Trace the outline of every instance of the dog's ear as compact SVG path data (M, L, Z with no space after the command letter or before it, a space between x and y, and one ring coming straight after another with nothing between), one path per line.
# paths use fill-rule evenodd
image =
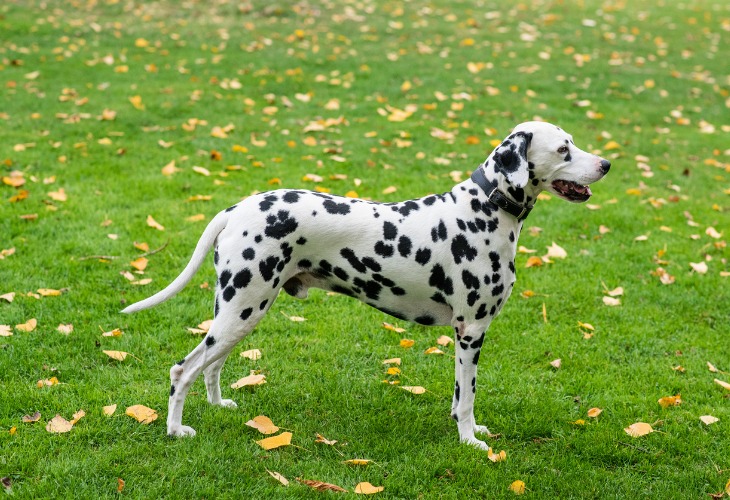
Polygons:
M529 163L527 157L527 153L532 137L532 133L518 132L511 135L500 144L494 151L493 156L496 170L504 175L510 184L517 188L525 188L529 180Z

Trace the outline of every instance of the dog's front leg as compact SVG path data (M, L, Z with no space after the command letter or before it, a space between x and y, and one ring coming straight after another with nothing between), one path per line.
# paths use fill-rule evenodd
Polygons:
M474 403L476 388L477 365L485 333L484 325L466 325L458 322L455 326L456 348L455 370L456 378L454 395L452 405L452 416L457 422L461 442L473 445L484 450L488 449L486 443L476 438L475 433L489 433L487 427L476 424L474 414Z

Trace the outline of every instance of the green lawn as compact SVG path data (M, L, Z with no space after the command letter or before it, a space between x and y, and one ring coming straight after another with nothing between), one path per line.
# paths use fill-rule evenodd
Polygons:
M296 478L335 484L352 492L360 481L383 487L383 498L511 498L511 483L522 480L533 498L699 498L722 491L730 478L730 393L712 380L730 381L730 250L730 5L726 2L563 2L294 2L5 0L0 7L0 326L0 401L0 493L22 498L100 498L121 495L139 498L255 498L332 496L297 482ZM245 196L278 187L315 188L387 202L447 191L459 176L465 178L518 122L535 119L551 121L573 134L577 145L611 159L613 168L587 205L571 205L554 198L540 202L527 221L519 243L532 252L518 255L515 293L489 331L482 353L475 413L499 437L487 441L507 459L493 464L485 453L461 444L449 413L453 383L453 345L442 356L423 353L451 330L400 322L349 298L313 291L305 302L283 295L257 329L235 349L222 373L223 396L239 403L236 410L208 406L201 379L188 396L183 422L199 431L194 439L171 439L165 433L170 366L201 341L187 330L212 317L213 258L180 296L152 310L126 317L118 311L164 287L183 269L207 220ZM293 435L292 446L265 451L254 442L265 437L244 423L261 414ZM66 434L47 433L46 426L57 413L69 420L81 408L87 413ZM157 410L159 420L144 426L124 413L137 403ZM228 387L254 369L267 376L265 385L235 390ZM545 255L554 241L568 257L529 268L528 259ZM633 439L623 429L636 422L650 423L656 432ZM144 254L133 243L148 243L148 264L141 275L129 264ZM386 375L385 358L402 357L401 376ZM428 389L420 396L383 383L385 379ZM622 287L619 306L604 305L606 291ZM657 399L679 394L682 405L662 409ZM238 355L254 347L264 354L255 362ZM123 362L110 359L103 350L131 353ZM277 471L292 482L285 488L266 472ZM365 467L343 464L354 457L374 461ZM406 329L402 334L384 328L384 320ZM103 415L103 406L118 404L113 416ZM710 426L699 421L706 414L720 419ZM148 215L164 227L164 232L147 225ZM403 337L416 341L411 349L399 346ZM587 415L591 407L604 410L596 419ZM71 333L59 333L58 325L74 325ZM316 443L318 433L337 444ZM37 320L31 332L16 327ZM21 421L39 411L37 423ZM59 384L37 387L54 376ZM122 337L101 336L118 328Z

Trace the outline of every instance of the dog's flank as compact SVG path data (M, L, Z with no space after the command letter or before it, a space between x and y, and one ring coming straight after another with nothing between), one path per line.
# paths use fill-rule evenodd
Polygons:
M450 325L454 328L456 350L454 394L451 411L462 441L487 450L486 444L475 437L475 432L488 432L487 427L476 425L473 412L477 364L487 328L507 301L515 281L514 257L521 226L543 189L572 202L586 201L592 193L587 185L604 177L610 166L609 162L576 148L570 135L553 125L537 122L522 123L480 164L472 177L445 193L397 203L378 203L301 190L283 189L252 196L216 215L204 231L186 268L168 287L149 298L124 309L125 314L152 307L174 296L190 281L212 248L218 277L214 308L215 318L206 338L183 360L172 367L168 423L169 435L195 435L194 429L182 425L183 404L191 383L203 372L210 403L234 407L234 401L221 399L219 379L222 365L234 346L254 328L272 305L281 289L297 298L305 298L309 288L316 287L354 297L394 317L427 325Z

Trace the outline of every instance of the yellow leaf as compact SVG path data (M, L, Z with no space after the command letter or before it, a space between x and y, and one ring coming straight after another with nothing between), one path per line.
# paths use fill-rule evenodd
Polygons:
M15 326L15 329L21 332L29 333L36 329L37 323L37 319L33 318L25 322L26 323L20 324Z
M173 160L167 164L161 169L161 173L166 176L170 176L174 174L179 171L181 170L176 167L176 163L175 160Z
M8 303L12 303L15 297L15 292L10 292L2 295L0 295L0 299L3 300L7 301Z
M151 215L148 215L146 222L149 227L151 227L160 231L164 231L165 230L164 226L163 226L156 221Z
M252 349L242 352L241 353L241 357L243 357L254 361L260 359L262 355L261 351L258 349Z
M381 323L385 329L396 332L397 333L402 333L406 331L404 328L398 327L397 327L386 322Z
M612 297L616 297L624 295L624 291L623 287L618 287L612 290L608 290L604 293Z
M604 305L612 307L621 305L621 303L620 299L615 298L607 296L605 296L602 298Z
M53 191L47 193L49 197L55 201L63 202L67 201L67 195L64 190L65 189L61 188L57 191Z
M423 394L427 391L424 387L418 386L400 386L400 388L407 391L412 393L413 394L419 395Z
M266 470L271 476L272 477L281 483L282 485L287 486L289 485L289 482L284 476L277 472L266 469Z
M129 102L137 109L140 110L144 110L145 108L144 104L142 102L142 97L138 95L136 95L129 98Z
M580 321L578 321L578 324L579 328L582 328L587 330L594 331L595 329L593 325L588 323L584 323Z
M671 406L679 406L682 402L680 393L675 396L662 397L658 400L658 404L663 408L667 408Z
M73 425L74 425L82 418L86 415L85 411L83 410L79 410L72 416L72 420L69 422Z
M319 481L309 480L303 479L296 477L297 481L314 489L318 491L327 491L346 492L348 491L336 485Z
M621 147L621 145L615 141L610 141L606 143L604 147L605 150L609 150L620 149Z
M410 339L402 339L399 344L401 347L408 348L412 347L415 343L415 341Z
M128 353L127 352L108 350L101 351L111 358L120 361L124 361L128 355Z
M112 330L107 332L103 332L102 335L104 337L121 337L123 334L122 330L118 328Z
M26 415L22 417L22 422L25 423L34 423L40 420L41 416L40 412L36 411L32 416L30 415Z
M715 378L714 381L717 384L728 390L730 390L730 384L728 383Z
M559 358L550 362L550 365L554 368L559 369L561 366L561 359Z
M394 186L390 186L384 189L383 188L382 194L384 194L386 195L395 193L397 190L398 189Z
M718 371L718 370L712 363L708 362L707 361L707 365L710 372L717 373Z
M454 341L452 338L445 335L443 335L438 338L436 342L437 344L442 346L446 346L453 343Z
M206 218L204 214L196 214L185 218L187 219L184 219L189 222L198 222L202 221Z
M354 492L357 494L373 494L381 492L385 489L382 486L378 487L373 486L370 482L361 482L356 485Z
M509 489L511 491L517 495L521 495L525 493L526 487L525 483L521 480L517 480L510 484Z
M716 417L709 415L705 415L699 417L702 422L706 425L710 425L715 423L719 421L720 420ZM730 485L730 482L727 483Z
M150 408L140 404L131 406L126 409L125 414L135 419L139 422L143 424L149 424L156 420L158 417L156 410Z
M117 407L117 404L111 404L113 405L104 406L102 410L103 410L103 414L107 416L113 416L116 411Z
M423 352L426 354L444 354L444 352L438 348L436 347L430 347Z
M400 365L401 363L401 358L390 358L383 361L383 364L393 364Z
M47 423L46 428L47 432L52 433L65 433L70 432L73 427L73 424L64 418L57 414L56 416Z
M289 316L282 312L280 313L283 315L288 319L293 322L303 322L307 320L303 317L297 316Z
M693 271L699 274L706 274L708 271L708 266L706 262L702 262L696 263L690 262L689 264Z
M397 367L389 367L387 371L387 375L399 375L401 374L401 370Z
M544 263L541 257L533 256L529 258L528 259L526 263L525 268L537 267L541 267Z
M547 247L548 251L547 256L550 258L554 258L565 259L567 256L567 252L561 247L554 242L553 242L551 246Z
M247 386L252 386L261 385L266 383L265 375L261 374L253 374L253 373L248 376L240 379L236 383L231 384L231 388L236 389Z
M292 432L284 432L276 436L272 437L263 439L255 442L265 450L270 450L278 448L283 446L287 446L291 444Z
M147 258L143 257L139 257L130 263L131 266L135 269L139 271L144 271L146 268L149 262Z
M253 428L257 430L263 434L272 434L278 431L279 427L273 424L270 418L263 415L260 415L246 422L246 425Z
M587 416L591 418L595 418L599 416L602 412L603 410L600 408L595 407L590 409L589 409L587 413Z
M343 463L350 465L359 465L363 466L364 465L368 465L372 463L372 460L368 459L348 459L350 460L345 460Z
M0 325L0 337L9 337L13 335L12 328L8 325Z
M649 423L637 422L624 429L625 432L632 437L637 438L651 433L655 431L654 430Z
M59 324L57 328L57 331L65 335L68 335L73 332L73 325L71 324Z
M62 291L53 289L41 288L42 289L38 289L38 294L44 297L55 296L60 296Z
M321 434L317 433L315 441L316 443L320 443L332 446L333 445L337 443L337 440L330 440L321 435Z
M487 450L487 455L488 459L494 463L507 460L506 459L506 453L503 449L498 453L494 452L491 447Z
M59 380L55 376L48 379L43 379L38 381L37 384L37 388L41 388L45 386L50 386L57 385L59 384Z

